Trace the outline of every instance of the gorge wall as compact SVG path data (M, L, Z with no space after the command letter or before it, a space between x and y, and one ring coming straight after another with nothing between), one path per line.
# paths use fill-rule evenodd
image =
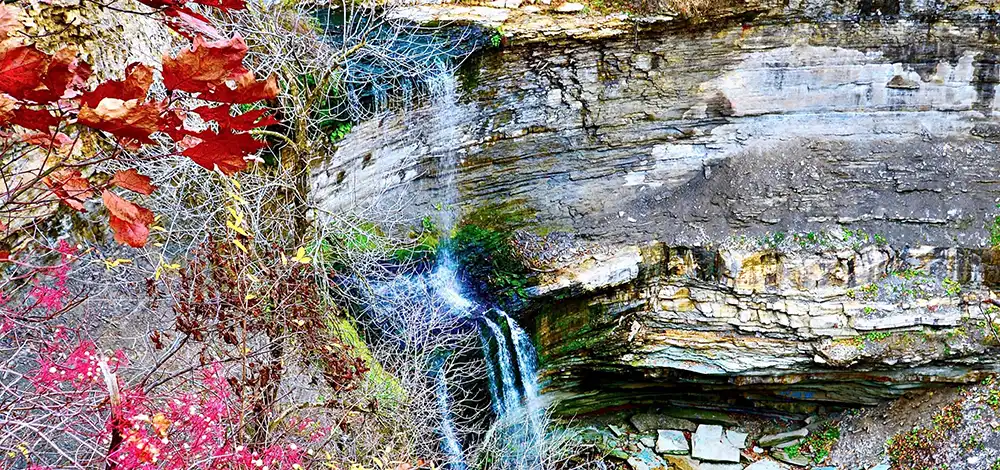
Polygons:
M503 27L505 47L484 53L463 68L457 102L430 103L357 125L336 154L313 174L314 198L331 211L375 202L400 205L416 221L447 200L446 182L458 184L460 211L512 204L532 212L538 239L533 261L540 275L523 318L535 326L546 396L571 413L618 406L703 399L708 390L721 406L740 406L782 398L845 404L872 403L925 383L970 381L998 367L989 349L999 343L982 301L995 295L999 260L989 246L990 228L1000 196L1000 122L997 118L1000 42L997 9L989 0L742 1L664 4L660 16L559 15L545 5L498 7L419 7L408 13L419 18L468 18ZM437 163L448 154L461 162L453 170Z

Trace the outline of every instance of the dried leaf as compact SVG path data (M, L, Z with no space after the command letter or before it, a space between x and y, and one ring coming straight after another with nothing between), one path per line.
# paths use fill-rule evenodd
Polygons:
M242 104L251 103L262 100L275 98L278 93L277 79L273 75L264 80L257 81L251 72L247 73L224 83L211 91L200 94L200 98L208 100L229 103Z
M223 105L214 107L204 106L194 109L194 112L198 114L206 121L214 121L218 124L220 128L227 128L234 131L247 131L256 128L279 124L279 123L272 115L268 114L266 109L253 110L234 117L230 115L230 105Z
M56 126L60 121L58 117L52 115L49 111L44 109L37 110L22 107L13 111L14 116L11 123L22 127L47 133L51 127Z
M161 115L165 109L165 103L141 103L136 99L124 101L116 98L103 98L95 109L85 104L78 114L78 123L94 128L103 130L123 139L134 139L142 143L153 143L149 136L153 133L159 131L162 123Z
M93 195L88 179L83 178L79 170L72 169L64 169L53 173L42 180L57 197L64 203L75 210L82 212L86 212L84 206L85 201Z
M32 46L18 46L0 51L0 91L8 94L17 99L26 99L31 92L44 86L42 82L49 60L49 56Z
M185 149L182 154L191 158L194 162L207 169L213 171L217 168L225 175L231 175L246 168L247 164L245 157L258 151L266 146L266 142L257 140L247 133L234 133L224 128L220 133L216 134L210 131L206 131L189 138L188 144L198 141L195 145Z
M182 50L176 57L163 56L163 77L165 86L171 90L179 90L195 93L210 92L228 80L234 80L248 73L241 63L247 52L247 45L241 36L237 35L233 39L207 42L200 36L195 38L191 48Z
M149 177L139 174L137 170L133 169L116 171L110 183L119 187L137 192L141 194L148 195L155 191L157 187L151 184Z
M126 67L126 79L120 81L116 80L108 81L100 84L92 91L85 93L81 96L81 101L91 108L96 108L104 98L114 98L125 101L134 100L141 101L145 99L149 88L153 81L153 72L151 68L141 63L132 63Z
M139 248L145 245L150 231L149 227L154 221L154 216L152 212L145 208L128 201L107 190L103 190L102 199L110 214L110 225L114 233L115 241Z

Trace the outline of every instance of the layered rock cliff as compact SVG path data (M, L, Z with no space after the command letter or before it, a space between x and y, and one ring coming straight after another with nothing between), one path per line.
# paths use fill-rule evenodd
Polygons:
M457 99L437 101L358 125L336 154L314 174L314 197L333 211L378 198L400 199L413 219L435 212L453 181L459 187L461 211L513 203L534 213L537 232L570 239L576 248L536 263L544 272L522 317L535 326L547 395L569 413L674 400L705 401L706 393L721 405L754 406L780 397L841 404L868 404L925 383L974 381L981 372L998 369L990 349L999 343L981 301L992 296L998 279L997 256L989 247L990 225L997 212L1000 133L997 60L1000 44L996 7L989 1L864 0L858 3L815 0L750 2L675 2L659 6L661 14L645 17L555 14L532 5L513 9L464 7L459 13L502 25L506 46L480 55L463 69ZM413 12L432 19L447 9L437 7ZM461 162L455 169L438 163L451 155Z

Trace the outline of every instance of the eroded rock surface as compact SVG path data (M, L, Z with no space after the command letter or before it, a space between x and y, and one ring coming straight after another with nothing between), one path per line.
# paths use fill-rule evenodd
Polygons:
M508 12L501 21L510 46L482 56L463 71L455 105L429 104L357 126L334 157L314 174L314 196L333 211L381 197L404 200L415 221L447 199L446 185L457 183L462 211L512 203L533 213L540 232L566 234L586 247L546 267L523 319L536 330L546 396L569 414L613 407L713 402L716 406L783 406L789 397L818 403L871 404L921 385L970 381L998 367L992 350L998 342L981 301L993 297L999 278L997 254L986 246L1000 191L1000 122L997 118L1000 44L995 5L986 1L883 1L858 3L805 0L788 2L708 2L646 20ZM866 239L824 245L807 238L801 247L753 245L762 235L827 233L837 237L842 229L864 231ZM457 169L439 164L457 155Z

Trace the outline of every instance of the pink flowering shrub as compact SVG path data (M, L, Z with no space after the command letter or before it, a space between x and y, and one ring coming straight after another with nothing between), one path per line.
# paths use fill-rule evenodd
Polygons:
M248 416L252 406L232 388L221 365L213 363L150 389L142 383L131 384L123 374L129 362L124 351L103 351L81 331L63 325L61 316L72 303L67 281L76 249L62 241L54 251L59 260L46 266L12 260L0 264L0 318L0 441L0 470L13 469L41 470L72 467L154 470L209 469L298 469L307 466L308 446L327 437L329 430L307 420L291 420L264 433L251 433L249 423L260 425Z

